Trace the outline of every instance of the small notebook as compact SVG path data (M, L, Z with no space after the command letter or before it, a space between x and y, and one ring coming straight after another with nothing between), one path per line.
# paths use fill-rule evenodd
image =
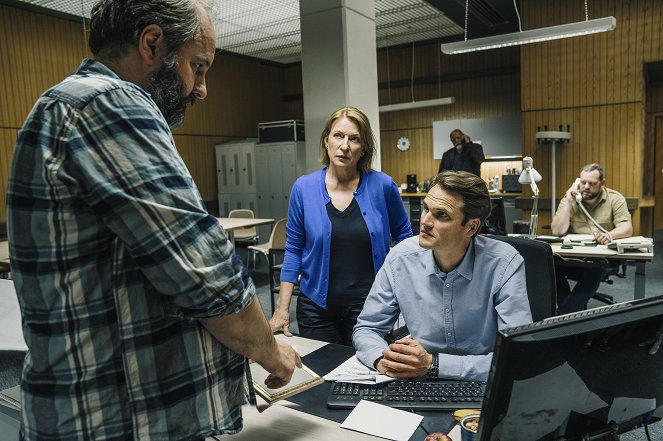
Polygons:
M324 382L324 379L306 366L302 364L302 368L295 368L291 381L286 385L280 388L269 389L264 383L269 374L264 368L257 363L251 361L250 366L254 389L257 394L270 404L275 402L292 396Z

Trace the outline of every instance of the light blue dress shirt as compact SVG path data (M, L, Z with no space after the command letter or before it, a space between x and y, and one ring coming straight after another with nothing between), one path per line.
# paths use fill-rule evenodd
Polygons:
M432 251L420 247L416 236L401 242L391 250L377 275L353 333L353 341L359 360L371 367L388 346L382 337L391 329L401 312L413 338L419 341L428 352L439 354L439 375L442 378L486 381L492 359L494 343L498 330L532 322L526 287L524 260L516 250L508 244L479 235L473 239L461 263L449 273L442 272L434 260Z

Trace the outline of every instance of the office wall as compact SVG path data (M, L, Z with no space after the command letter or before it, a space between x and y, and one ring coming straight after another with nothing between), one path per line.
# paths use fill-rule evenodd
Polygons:
M448 56L441 54L438 43L425 43L378 50L379 104L455 96L454 105L380 114L382 169L401 183L409 173L416 173L421 181L437 172L439 161L433 160L432 121L509 115L522 112L523 153L533 156L544 178L541 184L542 199L550 197L550 152L548 147L535 144L536 127L556 129L559 124L572 126L573 139L569 145L558 147L556 194L561 196L581 167L587 162L598 161L604 164L609 185L630 198L653 194L653 167L644 167L653 157L654 142L645 143L645 123L643 62L663 60L663 3L658 0L593 0L590 4L590 19L613 14L617 19L617 30L605 34L462 55ZM301 67L297 65L279 67L221 53L208 76L210 97L190 110L186 125L175 132L176 142L205 200L215 200L216 182L212 145L257 134L256 123L264 121L303 118ZM74 69L86 54L81 24L0 5L0 208L0 223L5 217L6 175L16 133L38 94ZM524 29L584 20L584 9L578 0L529 0L520 6ZM408 152L397 151L396 142L402 136L410 137L411 147ZM550 222L549 213L541 213L540 226ZM636 231L641 220L636 210Z
M283 92L286 85L284 67L223 53L219 53L207 77L208 97L188 110L185 125L174 132L176 144L202 194L204 200L216 203L216 171L214 159L214 145L231 140L257 136L257 123L301 117L303 112L297 113L297 103L286 105L283 100ZM17 133L35 101L44 90L60 81L69 73L75 70L87 53L86 40L81 23L53 17L0 4L0 108L0 223L6 220L5 210L8 172Z
M422 181L437 173L440 160L433 160L433 121L468 119L514 115L520 111L520 53L518 48L509 48L499 51L451 56L442 54L438 42L424 44L408 45L396 48L378 50L379 101L381 105L454 96L455 104L380 114L380 123L382 171L392 176L397 183L405 182L406 174L417 174L418 181ZM404 153L396 148L398 139L403 136L408 137L411 143L410 149ZM414 58L414 80L412 75Z
M538 128L548 124L549 130L557 130L559 124L571 126L572 142L557 149L557 178L556 193L559 198L570 185L584 163L599 162L605 167L607 185L627 196L640 198L651 193L652 168L645 165L645 158L651 158L652 143L644 143L644 109L645 87L643 68L645 62L663 59L663 3L658 0L595 0L590 3L590 19L613 15L618 22L615 31L595 35L522 46L521 51L521 77L524 153L533 156L544 179L540 185L542 198L550 197L551 160L549 147L536 144L534 135ZM530 0L522 3L523 28L528 29L584 20L584 9L581 2L573 0ZM633 221L637 233L640 229L640 211L636 210ZM549 213L541 213L539 225L549 224Z

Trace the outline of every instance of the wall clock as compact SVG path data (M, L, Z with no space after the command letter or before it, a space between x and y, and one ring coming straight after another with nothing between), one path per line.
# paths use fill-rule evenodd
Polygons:
M397 144L397 148L401 151L407 151L410 147L410 142L408 138L406 137L402 137L398 139Z

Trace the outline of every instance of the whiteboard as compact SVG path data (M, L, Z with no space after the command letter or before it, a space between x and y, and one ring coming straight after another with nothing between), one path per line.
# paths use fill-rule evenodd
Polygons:
M485 156L492 156L522 155L521 117L519 114L510 116L472 119L433 121L434 159L441 159L444 152L453 146L448 135L454 130L459 129L464 133L470 136L471 140L482 145Z

